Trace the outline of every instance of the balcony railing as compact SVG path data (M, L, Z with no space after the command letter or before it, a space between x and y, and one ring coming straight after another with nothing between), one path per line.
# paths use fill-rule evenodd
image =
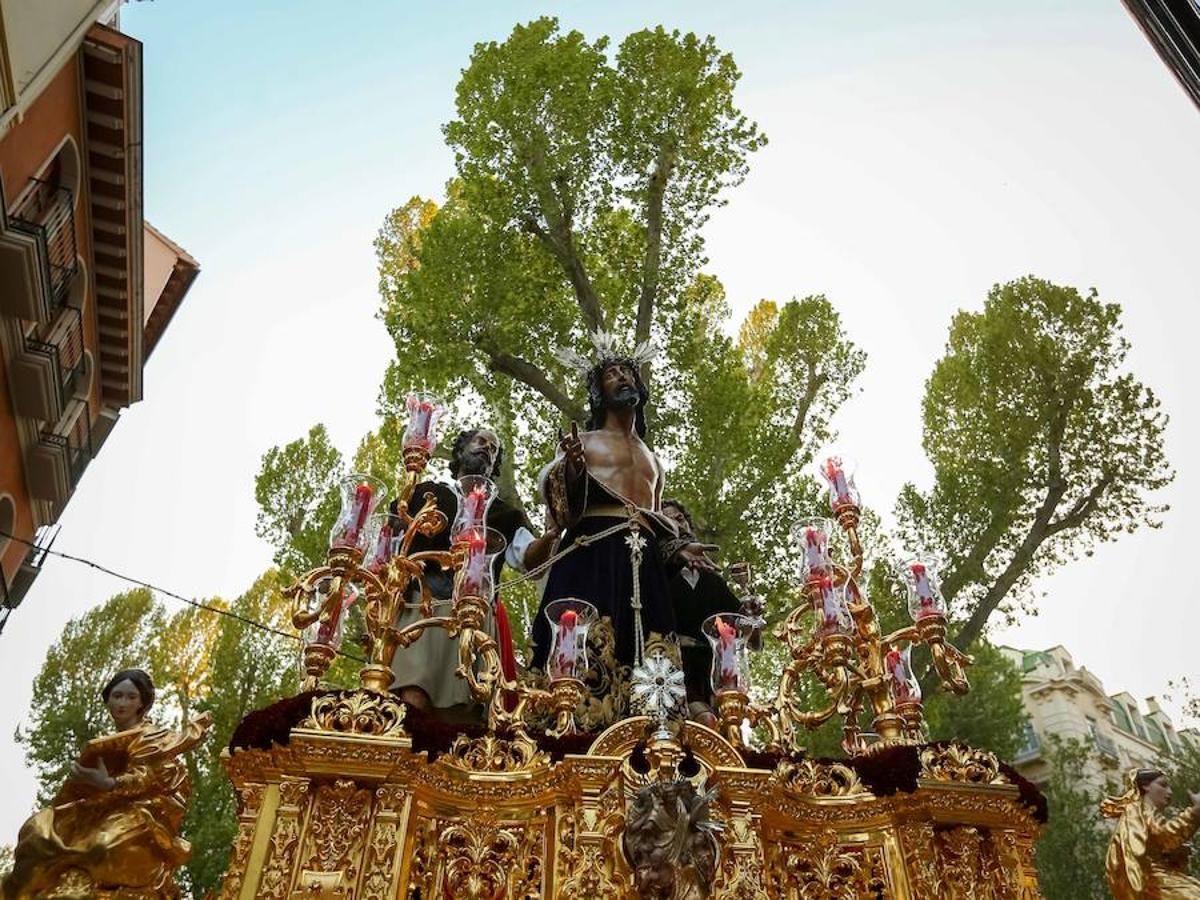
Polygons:
M31 338L25 338L25 348L27 352L48 358L52 361L53 369L56 374L55 382L58 390L58 408L65 408L66 403L74 394L80 378L85 370L85 358L80 354L73 362L69 362L60 346Z
M90 409L87 405L80 414L79 420L69 435L60 434L47 431L42 432L41 440L44 445L58 449L66 459L70 490L74 489L93 456L91 441Z
M17 370L13 375L17 413L40 420L55 423L65 412L86 373L87 365L83 347L82 319L78 311L68 308L52 323L45 323L31 331L24 339L24 358L17 361Z
M26 555L7 592L4 611L0 611L0 630L11 611L19 606L41 570L59 530L59 525L53 524L39 527L34 537L33 546L29 547Z
M68 440L69 467L72 490L76 487L83 473L93 458L93 453L91 441L90 410L86 407L80 417L80 422Z
M1092 735L1097 749L1102 756L1106 756L1114 760L1119 760L1119 755L1117 745L1113 739L1102 733L1097 732Z
M45 252L44 260L46 280L50 288L50 314L65 303L77 266L77 253L73 207L73 195L70 189L34 177L32 188L16 209L12 210L9 217L11 226L39 238Z
M1017 751L1013 758L1013 764L1019 764L1037 758L1041 753L1041 747L1040 740L1036 733L1031 730L1026 732L1022 745Z

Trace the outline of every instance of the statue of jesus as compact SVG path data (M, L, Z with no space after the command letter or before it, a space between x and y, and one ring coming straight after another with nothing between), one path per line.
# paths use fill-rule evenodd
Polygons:
M573 422L569 435L561 436L557 456L541 473L540 486L558 541L551 551L557 556L547 575L538 615L533 624L533 668L544 669L550 642L549 624L542 612L550 602L567 596L585 600L596 606L601 618L588 635L588 695L576 716L582 729L592 730L605 727L625 715L631 667L658 650L680 665L668 584L669 574L685 565L707 570L715 568L705 553L717 549L679 534L672 520L661 512L665 475L661 462L645 442L648 391L639 373L641 354L622 357L608 351L603 341L597 340L601 358L586 371L590 417L582 434Z

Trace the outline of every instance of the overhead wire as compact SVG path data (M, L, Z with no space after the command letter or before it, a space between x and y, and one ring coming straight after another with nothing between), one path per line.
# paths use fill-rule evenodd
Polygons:
M41 554L57 557L81 564L128 583L142 587L167 597L180 601L193 607L236 620L246 625L271 634L299 642L304 641L300 634L283 630L227 609L189 598L146 581L116 571L104 565L85 558L46 547L42 547L31 541L0 529L0 536L14 541L36 550ZM335 653L340 656L365 664L367 660L354 654L339 649Z

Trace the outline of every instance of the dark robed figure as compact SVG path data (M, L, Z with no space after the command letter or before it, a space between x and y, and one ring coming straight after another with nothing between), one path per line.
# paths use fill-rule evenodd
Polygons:
M560 555L547 574L539 612L533 624L533 667L544 670L551 635L544 611L548 603L567 596L586 600L596 606L601 617L589 634L589 670L585 680L589 694L577 714L582 727L593 730L607 726L625 713L630 675L640 634L646 657L660 649L679 664L675 622L668 591L668 579L673 570L684 564L712 568L702 546L678 534L673 522L660 512L665 475L660 461L643 440L646 431L645 411L648 395L634 359L607 356L587 372L590 418L582 435L575 426L560 443L559 452L541 474L540 487L552 521L560 536L554 552ZM632 562L640 551L641 560L635 573Z

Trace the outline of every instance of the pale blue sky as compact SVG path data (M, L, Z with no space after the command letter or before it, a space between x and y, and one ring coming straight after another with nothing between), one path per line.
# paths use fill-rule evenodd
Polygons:
M888 508L903 481L930 477L920 446L920 392L955 309L980 306L990 284L1033 273L1124 303L1135 371L1161 394L1172 417L1168 449L1181 474L1165 498L1175 506L1164 529L1123 540L1049 578L1041 615L997 636L1025 647L1064 644L1114 691L1160 695L1170 677L1197 672L1194 643L1200 624L1193 579L1182 576L1198 532L1200 425L1194 401L1200 373L1195 351L1200 117L1118 1L772 3L406 4L155 0L123 7L123 27L144 42L146 215L199 259L203 271L146 370L146 401L128 412L85 477L63 520L58 546L189 595L237 594L269 563L270 550L254 537L253 477L262 453L322 420L347 453L373 424L375 394L392 348L379 322L372 239L385 213L414 194L438 197L452 165L438 129L452 113L454 85L475 41L503 38L515 23L549 11L592 37L658 24L714 34L744 70L738 100L772 140L751 162L751 175L707 227L711 265L739 313L757 299L825 292L844 315L847 330L870 356L861 391L838 418L844 445L860 459L860 484L873 506ZM0 842L11 840L32 799L33 786L11 734L26 712L31 678L64 622L122 588L121 583L63 561L52 561L0 639L0 776L14 802L0 807Z

